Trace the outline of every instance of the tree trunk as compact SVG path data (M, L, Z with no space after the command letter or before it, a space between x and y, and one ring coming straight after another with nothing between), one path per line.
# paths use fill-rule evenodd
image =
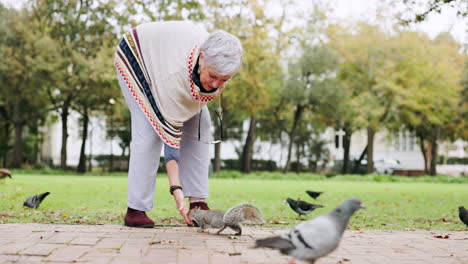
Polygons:
M2 154L1 152L2 160L2 167L6 168L7 167L8 159L9 144L10 134L10 126L9 122L4 124L3 129L4 131L2 137L3 142L0 142L0 144L2 148Z
M425 144L425 140L423 136L419 135L421 136L418 136L420 145L420 148L423 155L424 163L424 167L425 173L428 173L428 157L426 148Z
M217 172L221 171L221 148L222 142L214 145L214 157L213 172ZM221 140L225 140L226 135L223 135L224 131L222 131L222 127L225 127L226 117L228 116L224 116L224 118L223 118L219 115L219 125L215 126L216 134L220 135ZM215 110L215 115L218 115L218 114ZM222 108L220 112L223 112Z
M70 103L70 99L67 99L62 107L61 117L62 127L61 158L60 166L62 170L66 170L67 168L67 146L68 132L68 128L67 124L69 113Z
M13 151L12 168L20 168L23 161L23 144L22 139L23 125L21 121L20 99L16 99L14 103L13 124L14 122L14 140Z
M77 167L77 172L80 173L85 173L86 171L86 158L85 149L88 132L88 128L89 118L86 107L83 116L83 124L82 139L82 143L80 153L79 163Z
M296 173L300 173L302 168L301 169L300 156L300 147L301 147L299 143L296 143Z
M242 154L242 172L246 173L250 173L251 171L251 163L253 152L253 148L255 137L255 132L257 120L253 117L251 117L249 128Z
M302 115L303 109L304 111L304 106L300 105L296 105L296 108L292 127L289 133L288 132L289 137L289 141L287 158L285 166L283 170L283 173L288 172L290 169L290 163L292 152L292 148L295 140L296 132L297 127Z
M349 165L350 157L350 152L351 140L352 132L350 128L346 126L342 129L345 133L343 137L343 144L344 154L343 163L342 174L346 174L349 173L350 169L349 170L350 164Z
M353 173L358 173L359 171L359 169L361 162L366 154L367 154L367 150L368 146L366 144L366 146L358 159L359 160L355 160L354 163Z
M430 174L430 170L432 159L433 147L433 140L432 140L429 138L427 138L421 137L421 149L423 153L424 161L424 169L426 174Z
M374 172L373 154L373 150L375 134L376 133L374 128L370 127L368 127L367 130L367 146L368 144L367 153L367 174L370 174Z
M430 166L429 175L434 176L438 175L437 174L436 165L437 165L438 147L438 140L440 136L440 132L441 128L439 126L434 130L436 130L435 134L431 142L431 147L432 145L431 152L431 157Z
M218 172L221 171L221 144L223 143L217 143L219 144L215 144L215 148L214 155L215 153L214 162L214 172Z

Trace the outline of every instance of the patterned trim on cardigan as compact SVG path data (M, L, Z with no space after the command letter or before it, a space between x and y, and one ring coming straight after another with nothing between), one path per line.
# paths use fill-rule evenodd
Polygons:
M141 98L136 88L132 84L128 76L123 68L117 59L115 59L114 64L125 83L127 87L130 91L132 95L135 100L139 105L142 110L150 123L155 130L163 141L168 145L175 148L179 148L180 144L179 140L173 140L164 133L162 128L158 121L158 119L154 116L152 112L147 109L149 108L146 104Z

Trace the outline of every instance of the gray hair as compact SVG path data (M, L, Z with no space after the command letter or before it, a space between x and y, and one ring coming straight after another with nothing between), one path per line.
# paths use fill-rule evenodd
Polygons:
M243 50L242 45L239 39L233 35L223 30L216 30L209 34L208 38L203 43L200 48L204 55L203 60L204 66L210 66L217 74L224 75L233 75L238 71L241 65L242 61Z

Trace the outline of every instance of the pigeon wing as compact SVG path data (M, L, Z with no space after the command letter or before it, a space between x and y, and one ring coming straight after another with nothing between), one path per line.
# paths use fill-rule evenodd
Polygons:
M339 244L341 238L341 234L338 229L334 219L329 215L321 215L309 221L299 224L291 233L291 241L296 248L291 255L299 259L306 260L316 259L326 255L336 249Z
M34 203L35 195L29 197L24 201L23 205L31 208L34 208Z
M299 208L303 211L309 211L313 209L313 204L305 202L306 201L297 201L297 204Z

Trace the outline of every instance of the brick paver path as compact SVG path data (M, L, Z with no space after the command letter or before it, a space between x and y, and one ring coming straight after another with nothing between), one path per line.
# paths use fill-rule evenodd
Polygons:
M209 230L210 233L197 233L196 228L180 227L159 227L152 229L129 228L118 225L60 225L38 224L0 224L0 263L93 263L98 264L179 263L195 264L200 263L287 263L289 257L280 255L276 250L251 248L255 239L283 233L283 229L245 227L242 237L233 237L229 230L225 235L215 235L215 230ZM361 231L346 230L339 248L330 255L317 261L316 264L406 263L413 264L419 263L464 264L468 263L468 231L377 231L373 230Z

